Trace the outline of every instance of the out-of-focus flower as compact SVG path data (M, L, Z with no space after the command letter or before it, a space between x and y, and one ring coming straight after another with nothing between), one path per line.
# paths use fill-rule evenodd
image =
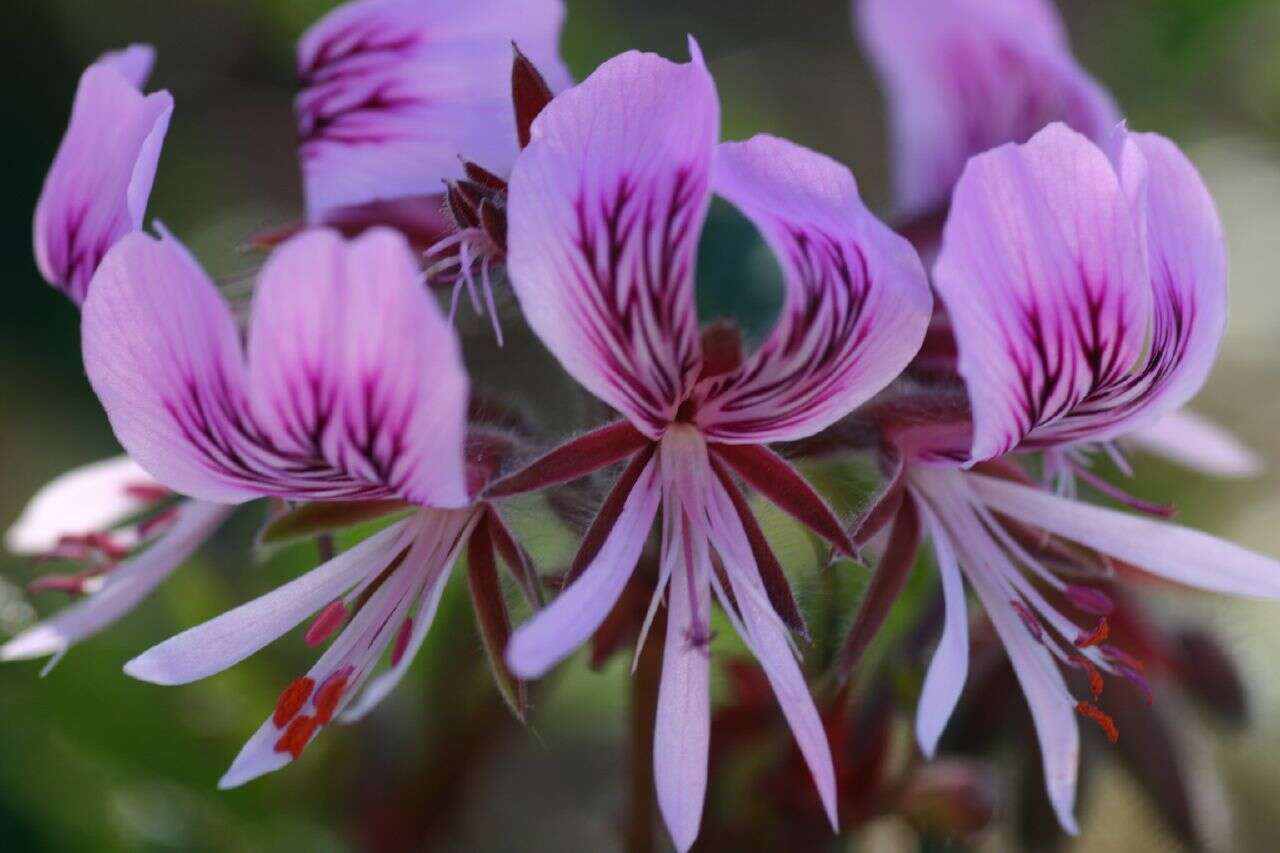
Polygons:
M799 474L764 444L807 436L836 421L891 380L915 352L929 317L930 298L922 268L910 246L865 211L850 172L825 157L771 136L717 145L719 111L714 85L693 44L694 62L681 66L652 55L628 53L608 61L582 84L557 96L532 124L532 139L514 167L509 194L508 269L531 327L578 382L626 418L569 443L492 487L493 496L564 482L623 459L631 460L586 535L569 584L552 605L514 634L507 659L517 675L539 676L587 640L606 617L630 577L662 505L661 574L649 614L667 597L668 624L653 757L659 805L677 847L687 850L698 833L708 769L710 602L713 593L765 671L801 749L832 825L836 822L834 773L823 729L787 634L803 625L786 581L734 479L735 473L847 553L850 546L838 520ZM713 190L735 204L759 227L784 266L788 296L780 321L759 349L744 360L739 339L716 326L700 338L693 297L695 245Z
M349 209L372 203L421 203L442 214L443 182L464 178L462 156L500 174L507 174L517 154L516 118L511 105L510 57L513 42L539 66L553 90L563 89L571 80L559 57L558 42L564 11L562 0L477 0L461 4L450 0L358 0L338 7L304 33L298 45L298 72L302 87L296 101L308 220L311 224L330 223L356 215Z
M173 99L166 90L143 96L141 90L154 62L154 51L147 45L134 45L122 51L108 53L86 69L79 82L67 131L46 177L34 214L34 252L42 276L76 303L82 303L92 277L104 255L122 236L141 228L162 145L173 108Z
M171 501L174 495L127 457L122 456L83 466L61 475L37 493L5 536L6 548L15 553L28 555L39 561L70 560L85 566L74 574L44 575L31 583L32 590L55 589L83 597L42 623L27 629L0 647L0 659L11 660L62 654L72 645L104 629L126 614L185 561L211 535L234 508L196 501Z
M947 609L942 638L926 677L916 726L920 744L931 755L964 683L968 658L967 612L962 577L970 582L1007 650L1036 722L1049 796L1063 827L1072 830L1079 741L1073 710L1099 723L1114 740L1114 722L1096 706L1106 674L1123 676L1146 692L1140 661L1108 640L1112 599L1086 579L1102 575L1091 552L1170 580L1216 592L1280 598L1280 564L1196 531L1099 507L1052 493L1030 478L1011 453L1043 449L1046 469L1073 490L1077 479L1137 509L1167 515L1166 509L1128 496L1089 472L1084 448L1113 441L1176 410L1196 392L1210 369L1226 315L1226 256L1217 214L1194 168L1171 142L1155 135L1122 133L1108 153L1065 126L1054 124L1022 146L1007 145L972 160L956 190L933 280L951 317L967 399L954 403L949 427L944 409L922 412L909 401L887 402L879 424L895 470L886 497L867 516L872 528L892 525L879 569L851 639L857 653L901 587L923 529L934 543ZM1068 690L1058 664L1085 671L1091 696L1077 701ZM1055 568L1065 564L1073 569L1065 579Z
M944 209L969 158L1006 143L1025 141L1050 122L1060 121L1101 143L1121 119L1110 97L1073 59L1058 12L1048 0L854 0L860 38L886 89L891 125L896 197L902 215L920 216Z
M224 786L238 784L296 759L317 732L345 709L347 719L366 713L400 679L430 626L446 578L460 550L470 542L473 598L483 631L499 668L509 623L496 578L495 547L536 598L524 556L492 508L470 497L495 473L498 457L510 449L498 435L466 435L468 384L455 334L419 282L414 259L402 235L378 228L350 243L324 228L294 237L272 254L259 279L245 353L230 310L191 256L168 234L158 240L141 233L126 238L105 258L83 312L86 369L122 444L140 464L167 486L207 499L233 503L265 495L297 500L359 501L388 509L422 507L413 514L284 587L145 652L125 668L139 678L166 684L192 682L234 664L320 610L306 640L317 645L345 627L309 674L295 681L223 779ZM388 645L393 646L391 670L366 685Z

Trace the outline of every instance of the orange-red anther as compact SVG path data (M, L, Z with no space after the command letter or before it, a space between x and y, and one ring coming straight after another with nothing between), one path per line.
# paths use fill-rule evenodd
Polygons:
M308 677L300 677L288 685L279 697L272 719L277 728L282 728L294 718L305 705L309 698L315 685L314 680Z
M1092 694L1095 701L1100 697L1103 691L1104 683L1102 674L1094 664L1087 658L1082 655L1074 654L1070 659L1073 664L1084 670L1088 677Z
M295 717L273 748L278 753L288 752L295 759L299 758L317 728L318 723L316 718L308 715Z
M1097 624L1091 632L1086 633L1082 633L1075 639L1074 644L1079 648L1088 648L1102 644L1107 640L1110 634L1110 630L1107 618L1104 616L1099 619Z
M349 665L336 672L323 682L316 692L314 701L316 722L320 725L326 725L331 721L341 697L347 686L353 668Z
M1100 709L1090 703L1081 701L1075 707L1076 713L1093 721L1102 729L1111 743L1117 742L1119 733L1117 727L1112 718Z

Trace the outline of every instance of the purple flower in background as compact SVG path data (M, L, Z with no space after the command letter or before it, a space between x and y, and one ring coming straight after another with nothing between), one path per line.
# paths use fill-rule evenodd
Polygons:
M788 586L734 478L735 473L847 553L850 546L838 520L794 469L764 445L810 435L835 422L890 381L917 350L932 304L921 264L909 246L864 209L849 171L827 158L775 137L719 145L719 109L715 87L694 45L695 62L679 65L649 54L627 53L604 63L586 82L557 96L532 125L532 139L515 164L509 192L508 272L529 324L572 376L625 419L571 442L498 483L488 494L501 495L566 481L623 459L631 459L586 535L566 589L546 610L515 632L506 657L514 673L531 677L543 674L587 639L602 622L626 585L662 506L661 575L649 617L665 597L669 616L654 743L655 777L660 808L677 847L687 850L698 833L707 776L710 605L713 594L765 671L809 768L831 822L835 825L835 784L828 744L787 631L804 627ZM716 326L700 337L693 295L696 244L712 191L736 205L761 230L785 270L787 297L779 322L759 349L744 360L736 338Z
M976 593L1007 650L1030 707L1040 741L1048 792L1062 826L1072 831L1079 743L1075 712L1099 722L1114 740L1115 726L1096 704L1106 674L1123 676L1147 691L1138 662L1106 640L1111 599L1078 576L1117 560L1162 578L1211 591L1257 597L1280 598L1280 563L1193 530L1057 496L1026 474L1014 452L1042 450L1046 471L1073 492L1075 479L1136 508L1166 516L1166 509L1127 496L1088 470L1089 454L1171 414L1197 391L1210 370L1226 316L1226 256L1220 225L1212 201L1190 161L1164 137L1119 131L1109 153L1062 124L1053 124L1022 145L1006 145L972 160L957 186L933 280L953 322L969 407L957 409L953 429L914 426L908 418L887 416L882 423L897 464L890 487L868 518L894 522L875 582L853 631L862 643L907 574L923 528L933 542L946 603L945 626L920 699L916 734L930 756L966 682L969 648L963 577ZM1093 696L1079 701L1068 692L1059 664L1085 671ZM1054 570L1066 560L1077 571L1065 578Z
M946 207L953 187L969 158L1004 143L1025 141L1051 121L1061 121L1097 141L1103 140L1121 119L1109 95L1073 60L1060 18L1049 0L855 0L855 14L862 43L885 87L890 115L896 199L902 215L926 215Z
M82 302L93 274L104 255L122 236L141 228L162 145L173 107L172 97L164 91L144 96L141 91L153 64L154 51L147 45L134 45L122 51L107 54L85 70L79 81L67 130L47 176L34 215L34 251L42 277L78 304Z
M342 210L372 203L427 204L439 215L444 182L464 177L460 156L505 175L517 154L516 122L511 103L510 60L513 42L539 66L554 91L569 85L570 77L559 57L558 42L564 11L562 0L358 0L338 7L303 34L298 46L298 72L302 87L296 103L308 222L338 224L352 212Z

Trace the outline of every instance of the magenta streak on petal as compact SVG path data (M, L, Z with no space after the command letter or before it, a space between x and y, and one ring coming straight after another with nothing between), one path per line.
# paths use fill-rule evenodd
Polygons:
M700 364L696 326L688 321L688 290L685 285L692 275L694 241L687 234L701 218L706 184L694 180L692 167L676 169L667 196L640 193L627 173L620 175L611 195L602 195L594 211L583 193L574 202L577 221L575 247L582 259L573 269L578 281L569 305L601 361L610 385L632 412L642 418L652 435L660 432L685 396ZM648 244L656 235L658 242L656 254ZM625 291L621 285L628 280L632 283ZM638 250L627 247L639 240Z

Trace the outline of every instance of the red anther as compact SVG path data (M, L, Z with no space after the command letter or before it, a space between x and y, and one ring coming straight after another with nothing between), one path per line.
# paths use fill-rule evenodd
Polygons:
M141 538L146 538L154 532L159 529L170 525L176 521L178 513L177 507L171 507L171 508L141 522L137 527L138 533Z
M1090 703L1081 701L1075 707L1076 713L1093 721L1102 729L1111 743L1117 743L1119 732L1112 718L1100 709Z
M170 490L158 484L150 483L134 483L125 485L124 489L127 496L144 504L152 504L166 499L173 494Z
M310 646L315 646L323 642L333 634L346 618L348 613L347 607L344 601L339 599L332 602L324 608L309 627L304 636L304 642Z
M272 719L277 728L282 728L299 713L310 697L315 684L314 680L309 677L300 677L288 685L279 697Z
M103 556L109 559L118 560L128 556L130 549L116 542L109 533L103 532L87 533L79 539L90 548L97 551Z
M1093 587L1072 584L1065 588L1064 593L1074 606L1087 613L1098 616L1109 616L1115 610L1115 605L1112 599L1105 593Z
M1043 642L1043 631L1040 623L1036 616L1020 601L1011 599L1010 604L1021 619L1028 631L1037 642Z
M354 669L352 665L347 665L329 676L321 685L315 694L314 705L316 710L315 717L318 725L325 725L329 723L348 684L350 676Z
M413 623L412 618L406 618L399 630L392 650L391 661L392 666L397 666L406 651L412 631Z
M1074 641L1075 646L1082 649L1100 645L1108 639L1110 631L1106 616L1102 616L1092 631L1088 632L1082 632Z
M295 760L300 757L319 724L314 716L305 715L295 718L275 744L274 751L278 753L288 752Z
M1103 691L1104 683L1102 674L1090 660L1082 655L1074 654L1068 659L1077 667L1084 670L1088 677L1092 694L1095 701L1099 699Z

